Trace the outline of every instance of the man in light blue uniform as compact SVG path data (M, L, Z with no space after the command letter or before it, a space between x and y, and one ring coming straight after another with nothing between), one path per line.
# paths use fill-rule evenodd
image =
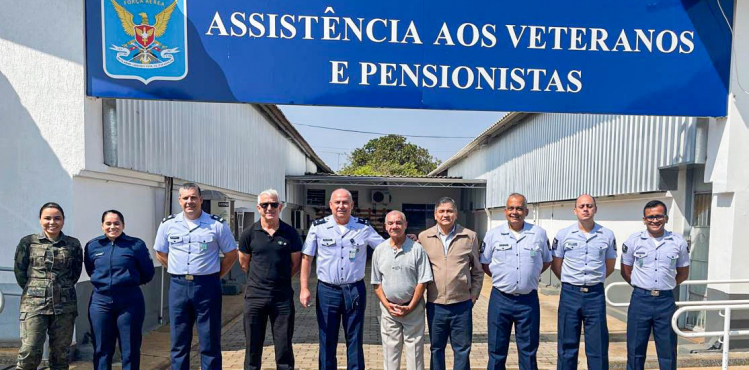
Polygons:
M505 369L512 327L515 324L515 334L518 350L518 363L520 370L537 370L536 356L539 344L540 316L539 301L537 291L540 274L550 266L552 259L549 242L545 231L541 228L523 221L528 214L526 198L522 194L514 193L508 197L505 209L507 223L491 230L486 235L482 247L480 261L486 274L492 277L493 287L489 303L488 322L488 343L489 355L488 370Z
M649 337L653 331L660 370L677 370L677 337L671 327L671 319L676 309L673 290L689 276L689 247L681 236L665 230L665 226L668 221L666 204L656 200L645 204L643 221L648 230L631 235L622 246L621 274L624 279L634 287L628 311L627 330L627 370L644 369Z
M333 214L314 222L308 233L302 252L302 262L300 278L300 302L305 307L309 307L311 294L308 285L308 280L313 259L317 255L317 275L318 281L316 298L320 348L319 369L337 370L336 350L339 330L342 319L346 336L347 352L347 369L352 370L364 370L363 335L364 314L366 305L366 295L364 279L367 256L367 246L373 249L385 240L369 225L367 220L351 217L353 202L351 194L347 189L337 189L331 194L329 205Z
M608 354L609 338L606 317L606 306L603 281L614 271L616 259L616 241L612 231L594 222L594 218L597 208L595 199L589 195L585 194L577 198L574 209L578 222L558 232L552 244L552 252L554 259L551 267L553 272L562 282L558 313L558 370L577 369L581 326L585 325L585 347L588 369L597 370L609 368Z
M169 306L171 344L171 362L173 370L189 370L189 363L193 326L196 321L201 359L201 369L206 370L220 370L222 366L220 343L222 299L220 278L229 271L237 259L237 246L229 226L219 217L202 212L202 198L199 187L193 183L184 183L179 190L179 202L183 212L164 219L158 230L154 246L157 253L157 258L170 274ZM224 260L220 259L219 252L224 253Z

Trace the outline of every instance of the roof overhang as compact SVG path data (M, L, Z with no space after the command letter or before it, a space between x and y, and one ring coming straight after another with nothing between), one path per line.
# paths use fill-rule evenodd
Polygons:
M486 188L486 180L482 179L468 179L441 177L408 177L386 176L356 176L334 175L316 175L293 176L286 176L287 183L295 184L314 185L349 186L370 186L393 187L416 187L447 188Z

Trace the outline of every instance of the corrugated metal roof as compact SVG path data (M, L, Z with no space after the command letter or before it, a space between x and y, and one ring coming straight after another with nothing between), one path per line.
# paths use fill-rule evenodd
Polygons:
M524 193L530 202L540 202L573 199L583 192L596 196L613 195L661 191L659 169L696 162L698 119L686 117L627 116L581 114L509 114L433 172L468 178L487 179L487 207L498 207L503 205L508 195L513 192Z
M315 164L316 170L331 171L274 105L229 104L116 99L104 101L105 130L105 161L107 165L177 178L249 194L256 194L270 187L277 189L284 199L285 174L303 174L310 169L310 160Z

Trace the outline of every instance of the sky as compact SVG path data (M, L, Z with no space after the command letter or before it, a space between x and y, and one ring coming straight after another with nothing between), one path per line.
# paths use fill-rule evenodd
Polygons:
M278 105L284 114L329 167L336 171L345 166L348 153L380 135L344 132L303 126L303 124L391 134L445 136L451 137L446 139L424 138L407 138L408 141L425 148L436 158L445 161L487 128L498 121L505 112L488 112L367 108L324 107Z

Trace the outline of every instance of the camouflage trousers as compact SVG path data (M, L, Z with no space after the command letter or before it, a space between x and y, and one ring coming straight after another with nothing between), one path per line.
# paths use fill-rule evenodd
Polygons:
M76 314L70 313L55 315L41 314L33 315L21 312L20 329L22 344L19 350L16 370L36 370L42 360L44 344L48 334L49 338L49 369L54 370L67 370L69 366L69 349L71 345Z

